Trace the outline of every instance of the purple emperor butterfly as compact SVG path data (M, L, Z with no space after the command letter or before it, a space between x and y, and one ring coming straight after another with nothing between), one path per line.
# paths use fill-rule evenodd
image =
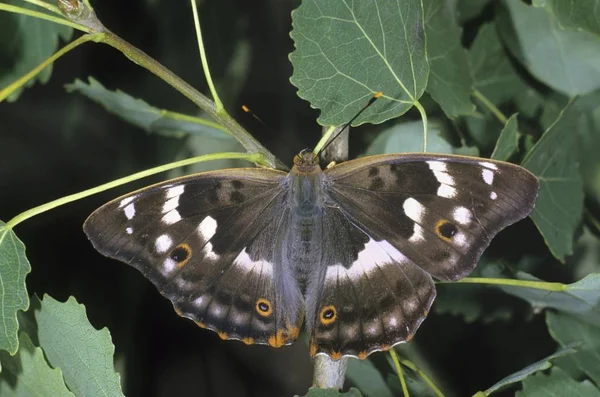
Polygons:
M278 347L294 342L304 319L312 355L325 354L336 360L347 355L364 358L373 352L410 340L428 313L436 294L433 278L446 281L462 279L473 270L485 248L499 231L531 213L540 186L536 177L525 169L509 163L460 156L425 154L378 155L353 160L322 170L314 153L305 150L295 157L291 173L269 169L228 169L187 176L145 188L111 201L94 212L83 226L94 247L104 255L124 262L140 270L173 304L178 314L218 333L223 338Z

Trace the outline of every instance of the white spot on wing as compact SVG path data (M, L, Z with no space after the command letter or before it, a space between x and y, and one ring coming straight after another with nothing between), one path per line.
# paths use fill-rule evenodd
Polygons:
M163 213L167 213L177 208L179 204L179 196L175 196L175 197L167 199L163 205L162 211Z
M472 214L467 208L459 206L459 207L455 208L453 212L453 216L455 221L463 225L468 225L472 220Z
M486 184L491 185L492 185L494 177L494 172L488 169L483 169L482 172L482 177Z
M169 199L180 196L180 195L184 193L185 189L185 185L180 185L166 189L166 198Z
M462 247L465 246L466 242L466 237L464 233L456 233L453 237L452 239L453 243L457 244L457 245Z
M393 261L400 263L406 260L406 257L403 255L386 241L376 241L371 238L365 245L362 251L359 252L357 260L348 268L340 264L328 267L326 275L326 279L330 280L345 277L345 272L351 280L361 279L364 275L376 270L378 265L389 263ZM338 274L341 270L342 275Z
M456 189L451 186L450 186L443 184L438 188L437 193L437 195L441 197L450 198L455 198L455 197L457 193Z
M201 307L204 300L204 296L202 295L192 301L193 304L198 307Z
M164 275L168 275L170 273L175 269L177 265L175 261L173 259L169 258L167 258L163 263L163 273Z
M126 229L126 233L130 235L133 233L133 228L131 227L127 227Z
M409 241L413 243L417 243L423 241L424 239L424 229L419 225L415 223L413 227L413 234L409 239Z
M204 253L206 259L213 260L213 261L219 259L219 255L215 253L214 253L212 244L209 242L207 243L206 243L203 249L203 253Z
M206 216L203 220L198 226L198 232L206 242L207 241L214 236L217 228L217 221L210 216Z
M437 161L427 161L428 167L429 165L430 170L435 171L439 171L446 172L447 170L447 166L445 162Z
M122 208L133 201L133 200L138 196L135 195L122 199L119 205L119 208Z
M244 249L238 256L234 261L234 265L241 268L247 272L253 272L266 274L271 275L273 274L273 265L268 262L263 260L253 261Z
M490 194L490 198L493 200L496 200L498 196L497 196L496 192L492 191Z
M480 162L480 165L487 168L494 170L497 170L498 168L496 164L489 162Z
M134 217L136 212L135 210L134 203L129 203L124 209L125 216L130 220Z
M164 215L162 219L162 222L168 225L170 225L174 224L178 222L182 219L178 211L174 209Z
M412 198L409 198L404 201L403 206L404 211L407 216L411 219L417 222L421 222L426 212L426 208L420 203L416 200Z
M168 251L172 245L173 244L172 240L168 235L164 234L163 234L156 239L155 244L155 248L157 253L162 254Z

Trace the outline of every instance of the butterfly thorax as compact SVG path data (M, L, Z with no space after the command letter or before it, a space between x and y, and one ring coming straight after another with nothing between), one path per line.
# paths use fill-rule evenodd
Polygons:
M285 250L289 262L294 268L301 285L306 281L306 275L316 266L320 263L321 253L322 216L324 201L323 191L322 187L324 175L319 165L317 156L312 152L305 150L295 157L293 170L288 174L290 190L289 199L290 221L290 227L286 234L285 241Z

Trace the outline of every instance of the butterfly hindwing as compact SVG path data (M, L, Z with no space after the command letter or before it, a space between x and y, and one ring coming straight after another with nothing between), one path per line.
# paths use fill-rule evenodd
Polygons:
M91 215L84 225L84 229L96 249L105 255L125 262L141 271L173 304L178 313L195 321L201 326L217 331L221 337L239 339L247 343L258 343L276 346L291 343L297 336L302 319L302 298L297 284L287 274L278 253L276 234L278 229L285 228L289 217L280 209L288 192L285 188L286 174L278 171L250 169L232 169L205 173L177 179L146 188L109 202Z
M363 358L374 351L388 348L397 343L409 340L425 318L436 295L435 287L431 276L413 263L387 242L360 229L337 208L328 206L323 213L323 245L328 248L318 280L307 286L306 319L311 355L323 353L337 359L344 355L351 355Z
M329 181L328 195L357 226L379 235L428 273L441 280L456 280L465 276L473 270L485 248L499 231L525 217L530 213L536 200L539 183L535 176L523 168L507 163L460 156L420 154L374 156L344 163L325 171Z

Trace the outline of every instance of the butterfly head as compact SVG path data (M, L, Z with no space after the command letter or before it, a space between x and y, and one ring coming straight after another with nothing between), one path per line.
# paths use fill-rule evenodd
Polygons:
M294 168L300 173L308 173L317 172L321 170L319 164L319 160L318 155L313 152L309 149L303 149L299 154L294 157Z

